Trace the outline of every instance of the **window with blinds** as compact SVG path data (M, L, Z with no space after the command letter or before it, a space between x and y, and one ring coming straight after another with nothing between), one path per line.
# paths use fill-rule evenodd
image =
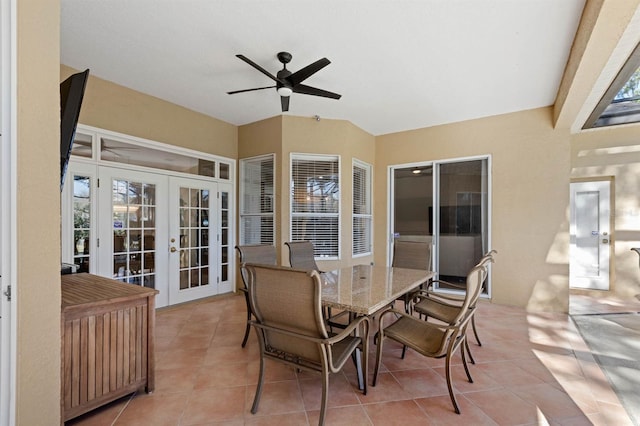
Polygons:
M274 218L274 210L275 182L274 178L275 162L275 154L240 160L240 245L257 244L274 244L275 235Z
M371 197L371 165L354 159L352 168L353 182L353 200L352 223L352 244L353 256L370 255L372 244L372 220Z
M339 187L339 156L324 156L291 154L291 241L309 240L313 242L315 249L315 258L338 259L340 255L339 246L340 235L339 224L340 192Z

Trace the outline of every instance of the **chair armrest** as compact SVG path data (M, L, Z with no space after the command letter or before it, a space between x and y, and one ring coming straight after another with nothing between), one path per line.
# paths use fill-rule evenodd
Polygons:
M398 316L402 316L408 320L418 323L423 327L435 329L440 330L450 330L459 329L465 326L475 311L475 308L470 308L459 325L451 325L429 322L393 308L391 308L382 312L379 319L380 323L380 329L383 330L383 317L388 314L392 313Z
M457 289L466 290L466 285L461 284L457 283L454 283L443 280L432 280L431 285L433 285L433 283L439 283L443 284L447 286L453 287Z
M349 323L346 328L341 331L341 332L326 339L325 338L326 343L331 344L335 343L342 340L348 336L352 334L355 329L363 323L366 323L366 329L367 335L369 328L370 324L370 320L367 316L363 316L357 318ZM363 339L369 336L361 336Z
M442 303L453 303L457 304L464 301L464 296L443 293L430 290L422 290L414 295L411 303L419 303L421 300L429 298L430 299L435 299Z
M440 330L456 329L460 326L452 326L445 324L441 324L429 322L406 313L403 311L398 310L394 308L389 308L381 313L379 318L380 324L380 329L383 330L383 317L389 314L395 314L396 316L400 316L410 321L413 321L420 324L425 327Z
M248 322L250 324L260 329L273 331L282 334L302 339L319 344L326 344L331 345L342 340L350 335L361 323L365 322L367 325L366 329L368 333L369 317L360 317L353 321L343 330L338 334L325 339L317 338L298 333L290 330L258 323L255 319Z

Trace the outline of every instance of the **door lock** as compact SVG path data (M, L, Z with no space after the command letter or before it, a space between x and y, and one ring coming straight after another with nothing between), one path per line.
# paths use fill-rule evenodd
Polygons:
M604 244L608 244L609 242L609 240L607 239L603 239L602 242Z
M171 247L170 250L171 253L173 253L177 251L178 250L174 247Z

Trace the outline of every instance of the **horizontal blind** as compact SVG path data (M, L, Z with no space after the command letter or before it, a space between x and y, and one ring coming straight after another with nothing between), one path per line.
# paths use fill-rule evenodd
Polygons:
M371 253L371 241L372 217L359 217L355 215L353 217L353 255L365 255Z
M316 258L339 258L339 209L340 203L339 180L339 158L335 156L320 156L292 155L291 164L291 237L292 241L303 240L313 241Z
M274 154L270 155L240 160L240 244L274 244L275 227L274 214L275 181L274 176Z
M294 158L292 160L292 211L295 213L338 213L339 207L339 167L337 158L329 159Z
M353 255L365 255L371 253L372 217L371 212L371 167L369 164L354 160L353 165L353 198L352 221L352 245Z

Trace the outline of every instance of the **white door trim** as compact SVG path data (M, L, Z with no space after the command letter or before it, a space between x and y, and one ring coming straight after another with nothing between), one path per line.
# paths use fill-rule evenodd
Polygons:
M16 220L16 207L17 139L15 131L17 122L16 113L17 95L16 86L16 0L0 1L0 93L2 93L0 111L0 199L2 207L0 214L0 282L0 342L0 424L15 424L16 354L15 350L17 333L16 329L17 307L16 277L17 259L13 253L17 253ZM12 301L4 295L10 285L12 289Z

